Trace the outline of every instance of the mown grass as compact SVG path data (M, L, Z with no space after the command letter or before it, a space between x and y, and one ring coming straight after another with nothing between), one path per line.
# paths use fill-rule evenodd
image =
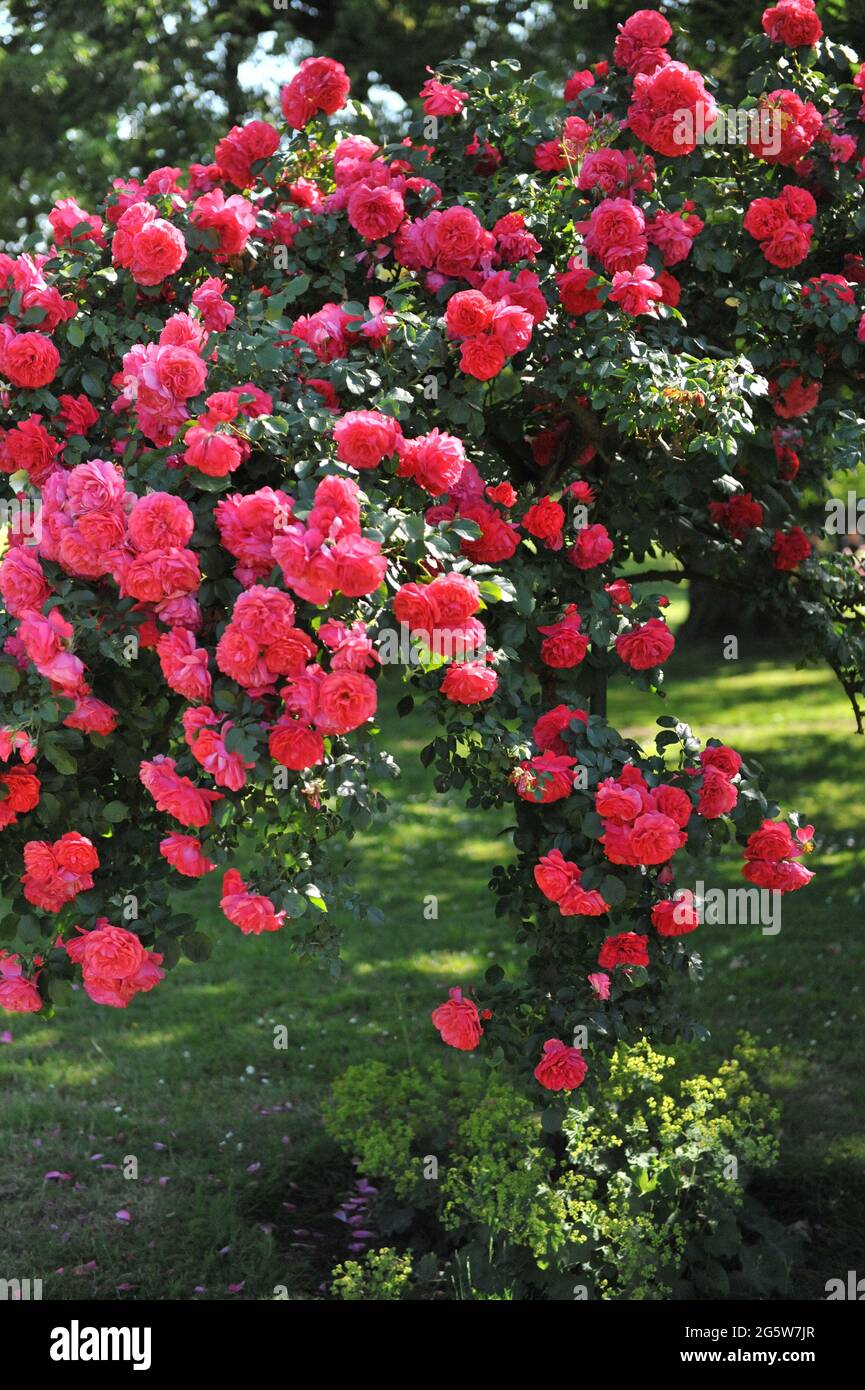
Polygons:
M80 994L52 1025L19 1018L3 1020L15 1041L0 1048L4 1124L0 1147L0 1277L42 1277L45 1298L269 1298L282 1286L292 1298L315 1297L323 1276L346 1249L344 1227L331 1214L353 1180L352 1169L321 1136L320 1105L332 1077L351 1063L372 1057L399 1064L440 1052L428 1013L452 982L477 980L491 959L512 960L517 950L493 915L488 871L509 852L497 833L507 818L466 812L458 794L436 796L416 756L430 734L418 713L400 721L393 712L398 691L387 687L386 741L405 769L384 822L356 842L357 887L385 914L382 926L347 920L343 975L336 980L293 958L284 935L255 940L232 932L200 895L203 923L217 929L214 954L205 965L182 964L169 980L123 1013L93 1008ZM770 1080L784 1102L784 1158L762 1194L777 1214L803 1232L805 1255L796 1282L800 1297L821 1298L826 1280L861 1264L865 1223L865 1114L862 1069L862 997L865 812L861 799L864 741L854 738L849 710L827 674L768 663L723 662L681 653L671 665L665 707L627 689L612 692L610 717L629 732L648 737L660 711L685 716L700 735L715 734L763 762L777 798L804 811L818 826L817 879L808 891L785 898L781 933L770 938L751 926L703 927L706 982L697 988L693 1012L713 1030L696 1059L706 1066L728 1051L742 1026L781 1048ZM705 876L712 884L739 883L739 856L733 851ZM127 1157L137 1158L138 1177L123 1176ZM430 894L438 901L438 917L424 915ZM286 1029L287 1048L273 1046L278 1027Z

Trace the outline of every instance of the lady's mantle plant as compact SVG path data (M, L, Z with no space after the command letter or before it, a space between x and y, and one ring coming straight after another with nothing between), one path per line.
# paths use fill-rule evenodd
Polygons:
M611 59L569 76L564 91L507 63L486 72L458 63L423 86L423 113L399 144L376 143L338 62L309 58L282 92L282 122L254 121L226 133L209 162L117 180L96 212L65 198L50 212L50 249L0 256L1 467L9 475L7 548L2 560L0 791L4 888L0 1004L50 1015L66 981L80 977L94 1003L119 1008L161 983L181 952L203 959L210 944L175 895L200 878L233 930L287 933L299 951L333 960L338 948L327 907L347 896L346 837L373 817L394 765L375 737L381 663L398 662L443 727L423 753L437 788L464 786L473 807L514 803L516 859L496 876L497 907L534 945L525 979L456 988L432 1016L446 1043L510 1058L549 1090L574 1090L617 1040L676 1034L669 978L698 964L690 942L698 914L677 883L686 855L738 843L748 883L784 893L807 885L811 829L767 802L741 755L668 716L647 752L605 721L606 681L623 677L652 696L674 647L663 589L684 577L710 577L759 600L769 618L834 667L859 715L863 665L862 582L851 556L821 554L802 524L837 470L858 458L863 350L863 72L853 54L826 41L806 0L784 0L766 13L744 108L759 118L739 145L708 139L721 110L711 82L675 59L668 21L642 10L623 25ZM649 556L659 563L638 586L626 576Z

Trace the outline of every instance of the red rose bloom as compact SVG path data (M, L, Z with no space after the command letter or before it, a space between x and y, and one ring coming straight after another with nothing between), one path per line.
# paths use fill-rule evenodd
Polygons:
M577 1089L584 1081L588 1068L580 1049L568 1046L556 1038L545 1041L542 1058L533 1072L537 1080L546 1090L559 1091Z
M581 618L573 605L569 605L565 615L557 624L538 628L539 633L545 638L541 645L541 659L546 665L558 669L568 669L581 663L585 658L589 642L588 636L580 631Z
M776 530L772 549L774 557L773 565L775 569L785 571L792 571L798 568L799 564L811 554L811 545L803 530L799 527L793 527L789 532L785 533L780 530Z
M581 528L577 533L575 544L568 553L568 561L580 570L592 569L606 562L613 553L614 546L605 526L601 524L594 524Z
M558 754L567 754L568 748L561 736L574 719L584 724L588 724L588 713L580 709L572 709L563 703L539 717L532 730L532 740L541 751L548 751Z
M324 744L322 736L317 730L291 718L285 718L275 725L269 734L269 752L274 761L292 770L305 770L324 761Z
M544 753L518 765L513 778L515 788L521 799L534 803L547 804L569 797L573 790L573 769L578 763L578 759L571 756Z
M675 645L675 639L664 621L658 618L653 618L643 625L619 635L615 643L617 653L623 662L636 670L647 670L665 662L672 653Z
M433 1024L440 1034L443 1042L460 1050L469 1051L476 1049L484 1032L480 1020L476 1005L470 1000L464 999L460 988L451 988L449 992L449 1000L435 1009L431 1015Z
M481 381L489 380L499 374L504 366L506 359L505 351L498 339L493 334L483 334L476 337L465 339L462 344L460 359L460 367L463 372Z
M822 24L815 10L813 0L779 0L779 3L766 9L762 16L762 27L765 34L774 42L794 48L812 46L818 42L823 33Z
M649 963L648 937L632 932L627 932L607 937L601 946L598 957L598 964L604 969L613 969L619 965L647 967Z
M330 116L345 106L350 89L350 80L342 64L326 57L309 57L301 63L297 73L282 90L281 97L282 110L286 120L293 129L301 129L319 112Z
M576 257L569 261L567 271L556 276L561 304L568 313L578 317L600 309L604 306L595 287L596 277L592 270L582 265Z
M441 691L447 698L456 703L471 705L484 701L492 697L498 685L498 678L495 672L483 661L453 663L449 666L441 686Z
M458 338L472 338L480 335L490 328L495 305L479 290L457 291L448 302L445 316L448 335Z
M553 550L560 550L563 544L562 533L566 513L560 503L546 497L531 506L522 519L522 526L530 535L542 540L547 548Z
M60 362L60 355L52 340L40 332L25 332L12 335L6 342L0 336L0 377L4 377L14 386L27 389L36 389L46 386L55 378Z
M660 936L677 936L689 933L699 926L699 916L693 905L693 895L687 890L683 890L671 899L662 900L654 904L651 910L651 919Z

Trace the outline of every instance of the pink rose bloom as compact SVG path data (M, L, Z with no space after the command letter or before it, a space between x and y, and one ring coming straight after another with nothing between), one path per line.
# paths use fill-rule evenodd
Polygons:
M152 492L136 501L128 518L129 539L137 550L146 551L167 548L184 548L191 538L194 527L194 518L188 505L179 497L163 492Z
M133 239L130 259L128 266L135 282L146 287L161 284L167 277L175 273L185 261L187 253L186 244L181 231L165 219L157 218L143 228Z
M462 112L469 97L468 93L460 90L449 84L443 83L431 76L423 85L419 93L425 114L429 116L442 117L458 115Z
M841 164L848 163L857 153L857 142L854 137L846 134L836 134L831 137L830 144L830 159L833 164Z
M475 268L484 252L491 253L494 248L494 236L484 230L476 215L468 207L456 206L444 210L437 216L434 233L435 249L435 269L447 277L462 277Z
M772 861L764 860L753 860L746 863L743 869L743 875L746 879L761 888L782 893L796 891L808 885L814 876L813 872L793 860Z
M178 872L187 877L197 878L213 870L217 865L203 854L201 843L196 837L173 831L160 842L160 853Z
M363 673L347 670L330 672L321 682L319 693L319 706L314 718L315 725L322 733L342 735L360 726L373 716L377 707L377 689L374 681Z
M590 69L575 71L567 81L564 90L564 99L566 103L578 101L582 92L595 85L595 77Z
M643 213L626 198L605 199L593 209L585 235L585 245L590 254L599 258L607 272L632 270L644 263L648 248L648 243L645 233L645 219Z
M358 469L367 469L376 467L386 458L394 454L402 437L402 431L396 420L377 411L360 410L345 413L333 428L333 437L337 444L337 457L342 461Z
M52 592L45 578L38 558L31 548L14 547L7 550L0 563L0 595L10 616L22 618L29 610L40 611Z
M64 198L57 201L48 217L54 236L55 244L59 247L90 240L101 246L104 245L103 233L104 225L100 217L89 214L79 206L73 198ZM76 232L76 226L82 229Z
M240 442L233 435L216 432L205 426L194 426L186 432L183 457L185 464L210 477L224 477L235 471L245 459Z
M138 937L128 930L111 925L103 917L97 920L103 924L65 943L67 953L72 960L82 965L85 978L89 975L108 981L122 980L136 975L145 961L145 951Z
M574 883L579 881L580 875L579 867L575 863L566 860L558 848L541 857L533 872L536 884L545 897L556 903L560 902Z
M723 745L705 747L700 754L700 760L703 767L714 767L719 769L729 778L736 776L741 769L742 763L741 755L733 748Z
M264 896L250 892L248 887L237 870L231 869L224 874L220 904L223 914L246 935L280 930L285 922L286 914L285 910L277 912L271 900Z
M194 633L180 627L174 627L171 631L161 636L157 645L157 650L163 674L169 686L190 701L206 702L210 698L212 686L208 665L207 649L196 647Z
M677 823L668 816L658 812L649 812L638 817L633 823L631 838L631 851L640 865L647 865L665 863L685 842L686 838Z
M477 498L466 503L460 502L459 515L463 518L476 522L481 529L481 536L475 540L462 540L461 552L476 564L495 564L510 558L517 550L520 538L518 529L506 521L494 507Z
M144 959L136 974L117 979L97 975L91 972L84 972L83 981L85 990L92 1001L103 1006L125 1008L137 993L150 991L164 978L165 972L160 968L164 957L160 954L152 951L146 951Z
M609 776L601 782L595 791L595 809L602 818L624 822L633 822L644 810L643 797L637 787L623 785Z
M761 101L763 108L775 113L773 125L777 122L780 133L780 147L777 148L776 129L771 130L765 140L762 134L748 141L748 148L751 154L767 162L788 166L796 165L805 157L823 130L823 119L818 109L811 103L803 100L794 92L788 89L776 89Z
M613 277L611 289L608 296L609 300L620 304L624 312L632 316L656 313L657 301L663 300L663 290L654 279L651 267L647 265L638 265L633 271L618 271Z
M366 241L379 241L397 230L405 216L405 208L402 196L395 187L372 186L362 182L356 185L349 196L347 210L349 223Z
M609 906L603 898L600 892L593 890L588 891L582 888L580 884L581 873L559 901L559 908L562 916L585 916L594 917L603 915L609 911Z
M575 257L569 263L569 270L555 276L562 305L569 314L579 317L602 308L603 304L595 287L597 279L593 271L581 265Z
M628 113L628 123L635 136L654 150L668 157L681 157L692 153L696 146L699 132L712 126L717 117L718 109L714 99L705 86L702 76L682 63L670 61L651 72L637 72L634 79L633 98ZM690 116L690 130L685 124L683 116Z
M494 304L485 294L478 290L466 290L455 293L448 302L445 314L448 335L457 338L469 338L479 336L489 329L492 323Z
M763 821L760 828L749 836L744 853L745 860L756 859L778 861L800 855L803 850L794 840L787 822L768 820Z
M196 555L191 550L174 548L145 552L136 556L126 571L124 585L126 593L142 602L158 603L163 600L194 592L200 586L201 578Z
M605 972L593 972L586 977L596 999L603 1001L608 1000L610 996L610 978Z
M430 586L411 582L400 586L393 599L393 613L398 623L408 628L412 632L422 632L428 634L438 620L438 612Z
M201 314L206 331L210 333L224 331L234 319L236 314L234 307L223 299L226 286L224 281L216 277L209 277L193 292L192 302Z
M196 787L188 777L177 775L175 759L164 756L157 756L151 761L142 761L139 774L141 782L150 793L158 809L168 814L185 826L199 827L209 823L212 813L212 804L223 798L223 794Z
M218 189L199 197L194 204L190 213L190 222L201 230L217 232L218 246L208 253L218 262L225 262L243 251L256 223L255 207L240 195L235 194L226 199L222 191Z
M246 785L246 773L255 765L254 761L246 760L240 753L228 751L224 739L234 725L229 720L221 732L212 727L203 727L197 732L190 731L187 738L190 749L197 762L211 775L217 784L236 792Z
M561 550L563 542L562 534L565 518L565 512L561 504L546 496L531 506L522 518L522 526L531 535L543 541L548 549Z
M570 1047L558 1039L551 1039L545 1042L541 1059L533 1072L540 1085L549 1091L576 1090L583 1082L588 1071L588 1067L579 1048Z
M383 581L387 568L387 558L382 552L379 542L359 536L347 536L336 543L332 552L336 568L335 573L336 588L347 597L359 597L375 592Z
M106 703L90 695L75 696L74 708L63 720L64 726L88 733L95 734L105 737L114 732L117 726L118 711Z
M694 215L684 217L676 212L659 211L647 222L646 232L649 242L661 249L664 266L671 266L685 260L690 254L693 241L704 228L704 220Z
M781 198L759 197L751 202L746 212L743 223L744 229L760 241L768 239L781 229L789 219L790 215Z
M606 197L625 187L628 175L628 166L624 154L620 151L608 147L604 149L587 153L581 164L576 186L581 190L590 191L598 188Z
M470 1000L464 999L460 988L451 988L447 1002L437 1007L432 1013L432 1022L440 1034L443 1042L462 1051L471 1051L477 1048L484 1031L481 1025L476 1005Z
M761 244L761 250L766 260L771 264L786 269L797 265L809 255L812 232L810 225L796 222L788 218L774 234Z
M432 496L440 496L454 487L460 481L466 461L462 441L454 436L442 432L435 428L429 434L409 440L397 441L400 454L399 476L410 477Z
M693 804L687 793L680 788L667 785L663 785L651 791L650 796L653 809L669 817L683 830L687 827L693 812Z
M476 704L491 698L498 687L498 677L491 667L482 661L454 663L448 667L440 691L452 702L468 705Z
M532 336L533 322L531 314L516 304L507 303L503 300L495 304L492 321L492 331L495 338L501 345L507 358L521 351L529 345Z
M41 1010L43 1002L34 979L27 979L19 974L4 976L0 973L0 1007L12 1013L35 1013Z
M480 605L480 591L476 582L469 575L454 572L437 576L426 589L427 598L432 606L437 624L446 627L456 627L475 614Z

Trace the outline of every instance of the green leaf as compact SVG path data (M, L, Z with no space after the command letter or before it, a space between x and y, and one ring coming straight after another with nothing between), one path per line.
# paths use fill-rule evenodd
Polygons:
M205 933L195 932L184 937L182 941L183 952L191 961L199 963L207 960L212 954L212 941Z
M628 890L626 886L619 878L612 875L608 875L602 879L600 886L601 895L610 906L615 906L624 901L628 894Z
M78 770L77 760L62 744L53 742L49 740L45 740L41 748L42 754L53 767L63 775L72 775Z

